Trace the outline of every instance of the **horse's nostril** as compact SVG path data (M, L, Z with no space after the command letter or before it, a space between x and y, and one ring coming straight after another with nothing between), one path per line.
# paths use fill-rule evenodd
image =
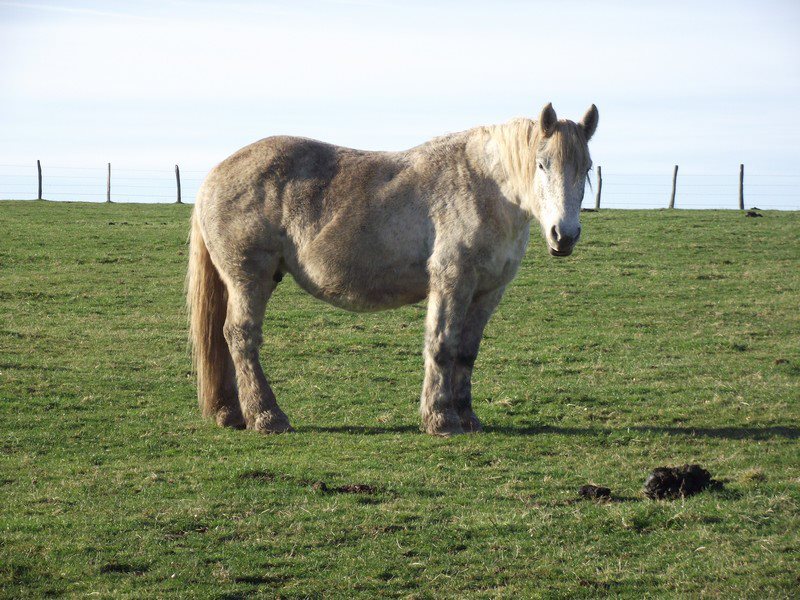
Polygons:
M551 235L554 241L558 242L560 239L560 237L556 226L552 226L551 231Z

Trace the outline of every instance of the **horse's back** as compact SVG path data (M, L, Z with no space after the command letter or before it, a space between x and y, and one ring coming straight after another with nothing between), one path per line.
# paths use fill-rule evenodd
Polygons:
M240 150L221 163L210 173L198 197L198 209L211 244L233 264L259 264L259 254L280 254L282 269L290 272L301 286L317 297L346 308L368 310L392 307L420 300L427 292L426 262L430 254L434 233L425 199L420 195L419 181L404 154L360 151L303 138L281 136L263 139Z

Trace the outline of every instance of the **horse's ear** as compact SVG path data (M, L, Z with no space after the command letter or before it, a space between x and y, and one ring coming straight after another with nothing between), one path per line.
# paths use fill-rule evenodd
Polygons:
M539 126L545 138L548 137L554 132L557 121L557 116L555 111L553 108L552 103L549 103L542 109L539 120Z
M587 141L589 141L595 132L599 121L599 114L596 106L592 104L580 121L579 125L583 131Z

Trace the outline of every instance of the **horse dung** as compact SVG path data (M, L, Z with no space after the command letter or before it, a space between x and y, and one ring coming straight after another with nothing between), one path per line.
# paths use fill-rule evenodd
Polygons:
M672 499L690 496L700 492L713 485L719 485L711 476L709 472L696 464L688 464L678 467L658 467L651 472L644 483L644 494L651 499Z

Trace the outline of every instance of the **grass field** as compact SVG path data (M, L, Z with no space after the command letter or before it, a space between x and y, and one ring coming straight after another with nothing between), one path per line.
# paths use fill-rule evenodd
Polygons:
M345 313L309 298L287 277L268 308L262 362L297 433L273 437L219 428L199 418L188 359L182 298L189 206L2 202L0 217L0 591L8 598L52 596L239 598L244 597L599 597L798 597L800 587L800 213L765 212L762 219L731 211L607 211L584 214L584 240L570 259L551 259L536 235L516 279L489 326L474 377L475 406L487 432L441 440L418 433L417 401L422 379L423 305L368 316ZM652 467L698 461L725 486L681 501L644 500L641 485ZM612 487L613 502L576 501L576 488L588 481ZM335 488L357 484L375 487L345 494Z

